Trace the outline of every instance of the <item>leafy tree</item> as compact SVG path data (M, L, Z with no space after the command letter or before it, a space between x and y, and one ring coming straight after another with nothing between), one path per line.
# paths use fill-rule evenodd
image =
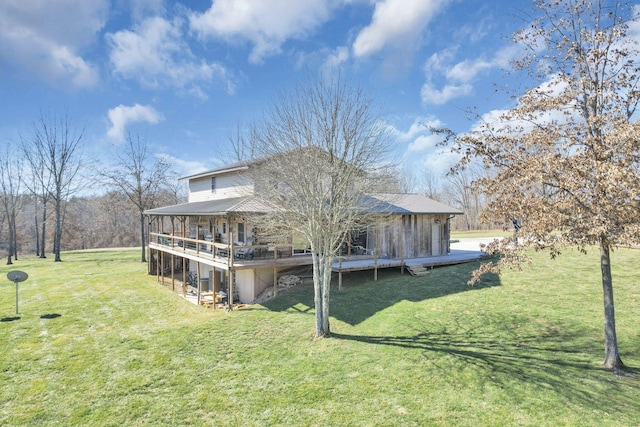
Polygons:
M255 175L256 195L263 204L271 207L270 212L255 221L263 226L261 231L269 235L291 237L290 232L307 241L312 255L316 328L316 336L321 337L330 334L329 315L330 287L333 260L346 240L349 232L363 226L367 222L362 208L366 195L387 184L380 172L381 164L387 153L391 139L371 98L358 88L350 86L340 77L312 78L283 94L262 123L253 129L248 140L254 144L248 152L258 155L264 162Z
M128 134L124 151L116 155L116 166L110 170L105 170L101 172L102 177L111 185L127 197L130 202L135 206L139 214L141 253L141 261L146 263L145 218L144 211L157 206L161 196L165 195L163 190L167 188L167 183L170 176L170 164L160 157L151 158L146 141L137 136L135 140Z
M457 150L464 155L460 167L479 157L496 174L478 181L484 192L490 196L484 219L516 220L521 227L514 236L491 245L491 250L506 254L497 263L484 265L476 274L521 262L524 247L548 250L553 258L565 247L578 247L583 253L594 246L599 248L604 307L605 367L616 370L623 368L617 344L610 252L617 246L638 243L640 233L638 203L640 192L640 127L636 120L636 109L640 95L639 85L638 46L630 24L637 21L638 7L613 1L552 0L535 0L535 4L541 13L528 27L514 34L513 39L527 49L524 57L515 63L515 69L528 72L530 76L539 79L536 86L523 93L514 109L482 118L472 132L462 135L448 135Z

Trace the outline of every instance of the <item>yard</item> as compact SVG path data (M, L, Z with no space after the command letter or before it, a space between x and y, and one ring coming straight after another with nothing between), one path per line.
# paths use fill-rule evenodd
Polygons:
M640 425L640 379L634 375L619 378L600 367L603 351L602 301L597 250L585 256L569 251L553 262L543 254L534 254L534 265L488 278L472 288L465 284L476 263L438 268L425 277L401 276L397 270L379 272L379 282L373 282L371 272L345 274L343 291L331 293L332 337L314 341L312 288L298 288L262 305L248 307L229 313L195 306L156 282L139 260L139 249L64 253L62 264L30 257L0 268L0 425L86 425L104 426L165 425L518 425L546 426L569 425ZM618 249L613 255L618 334L622 360L632 368L640 368L640 290L638 284L639 250ZM9 270L27 271L29 279L20 286L20 314L15 316L15 287L5 277Z

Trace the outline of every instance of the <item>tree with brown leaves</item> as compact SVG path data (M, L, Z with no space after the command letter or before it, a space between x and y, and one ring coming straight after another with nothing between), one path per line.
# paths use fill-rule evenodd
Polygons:
M638 244L640 229L640 125L637 121L640 76L639 53L636 29L639 11L637 6L611 1L593 1L573 0L559 1L537 0L535 4L541 14L528 27L514 34L513 40L526 48L526 55L515 63L515 71L526 71L538 84L522 94L513 109L481 118L471 132L461 135L447 134L447 138L462 155L461 168L479 158L493 174L476 182L488 196L488 206L484 213L484 220L518 221L520 228L512 237L490 245L490 251L505 254L498 261L483 266L475 274L474 281L484 272L518 264L525 260L523 249L548 250L553 258L565 247L576 247L583 252L595 247L599 248L604 304L605 367L617 371L624 367L618 350L611 269L611 251L619 245Z

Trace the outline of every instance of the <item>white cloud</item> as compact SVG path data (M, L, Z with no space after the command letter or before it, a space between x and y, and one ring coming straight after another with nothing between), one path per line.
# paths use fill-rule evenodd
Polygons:
M416 152L420 152L429 150L435 148L438 143L443 139L437 135L429 135L421 135L416 138L408 145L407 149L407 153Z
M326 70L331 71L337 69L345 62L349 59L349 48L342 46L338 47L327 55L323 68Z
M430 132L430 128L439 128L443 126L443 123L438 119L433 117L429 117L423 118L417 117L407 131L402 131L392 126L390 126L392 130L397 136L400 141L409 141L417 137L425 134Z
M517 56L518 49L515 45L498 50L491 59L480 58L469 60L465 60L456 64L446 72L446 76L448 79L460 82L468 82L474 79L479 74L487 70L504 68L508 67L510 62Z
M421 99L424 104L442 105L453 99L469 95L473 92L473 83L479 74L495 69L506 68L518 53L518 46L509 46L497 50L491 58L485 58L467 59L451 65L457 49L451 48L431 55L424 65L426 80L421 90ZM445 77L441 88L437 88L433 82L438 77Z
M109 137L117 142L122 142L125 138L125 130L129 123L138 122L145 122L153 124L157 124L164 119L163 115L150 106L144 106L136 103L132 106L119 105L116 107L108 111L108 117L111 123L111 126L107 133Z
M461 158L460 154L447 149L436 149L428 155L421 158L421 167L430 172L437 177L444 177Z
M98 68L82 57L80 53L94 42L97 34L104 26L108 17L109 4L107 0L86 1L82 0L33 0L28 2L17 0L3 0L0 4L0 68L8 69L21 74L25 73L34 74L52 83L62 83L75 88L93 87L99 80Z
M418 177L424 170L428 170L440 175L445 174L460 156L450 154L450 150L437 146L443 139L441 135L435 134L430 130L433 128L442 128L446 126L441 120L433 116L426 117L416 117L411 125L406 130L397 128L393 125L389 125L390 130L396 135L399 142L403 144L404 150L402 155L404 164L407 169L413 171Z
M195 174L206 171L212 168L201 161L187 160L181 159L169 154L165 153L161 153L156 156L162 158L172 165L172 167L176 172L179 177L183 177Z
M136 21L142 21L146 17L150 15L162 15L165 11L164 0L129 0L126 4L131 11L132 18Z
M329 19L332 9L340 3L335 0L213 0L210 8L203 13L195 13L190 16L190 29L204 38L215 38L234 43L239 41L252 43L253 47L248 60L253 63L261 63L265 58L281 52L281 45L291 38L303 39L320 25Z
M110 59L114 73L128 79L134 79L143 85L153 88L164 86L184 89L189 93L205 99L206 95L199 84L208 83L215 79L223 80L229 93L234 93L235 85L223 66L196 58L183 38L182 29L182 22L178 19L170 21L160 17L153 17L145 20L136 27L134 31L124 30L106 35L111 47Z
M353 44L353 52L355 57L363 57L371 55L389 47L398 48L406 48L416 45L412 42L421 38L423 30L436 14L447 5L447 1L425 0L417 1L395 0L384 0L376 3L371 24L360 31Z
M446 103L453 99L468 95L473 91L473 87L469 84L457 85L445 85L441 90L434 87L429 83L425 83L421 89L421 98L423 103L426 104L441 105Z

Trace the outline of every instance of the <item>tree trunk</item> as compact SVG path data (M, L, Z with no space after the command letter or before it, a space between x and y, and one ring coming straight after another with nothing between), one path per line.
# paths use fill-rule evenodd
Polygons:
M55 201L55 215L54 250L54 262L62 262L60 254L61 250L61 243L62 221L62 214L61 197L62 196L58 195Z
M608 369L621 368L625 366L620 358L619 353L616 334L614 301L610 259L610 249L604 238L600 242L601 265L604 305L605 349L605 359L603 363L604 367Z
M13 233L13 242L14 260L18 262L18 247L17 243L18 241L17 230L16 217L16 213L14 212L12 213Z
M36 213L34 217L35 223L35 237L36 249L35 247L36 256L40 256L40 246L39 231L39 227L38 214L36 210Z
M313 265L314 296L316 319L316 338L324 337L330 335L329 314L329 303L331 275L331 257L326 257L321 254L317 254L312 250Z
M46 222L47 210L46 205L47 204L43 203L43 212L42 216L41 233L40 237L41 241L40 250L40 258L46 258L45 246L46 240Z
M13 238L14 237L13 230L11 222L11 218L9 218L8 225L8 239L9 237L7 256L7 265L11 265L13 264L12 259L13 252L13 247L14 243Z
M140 215L141 245L141 262L146 262L145 241L145 218L144 213L141 212Z

